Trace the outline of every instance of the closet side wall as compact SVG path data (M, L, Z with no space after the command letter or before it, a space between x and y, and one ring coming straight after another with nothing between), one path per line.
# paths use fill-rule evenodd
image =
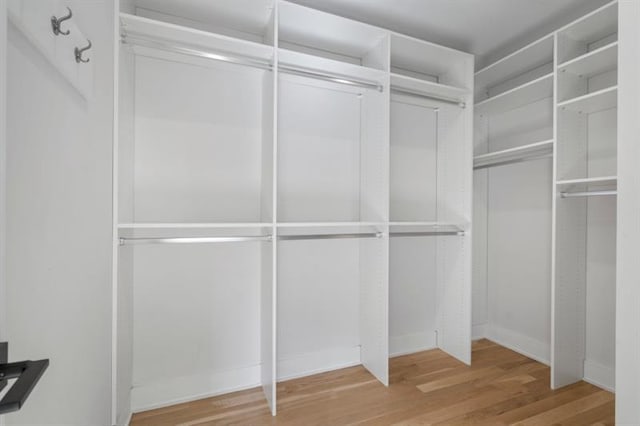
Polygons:
M618 424L640 424L640 365L638 361L640 357L640 287L639 283L640 267L638 260L638 243L640 239L640 176L637 169L640 162L640 144L637 139L640 134L640 121L637 116L640 109L640 29L640 2L630 1L622 1L619 5L619 110L618 173L617 250L616 361L616 420Z
M113 65L113 1L69 1L76 21L93 43L90 62L93 66L93 96L86 99L80 95L27 39L14 26L9 29L7 113L8 136L6 181L7 185L7 231L5 235L7 248L7 339L10 343L10 356L13 360L50 358L50 365L23 408L18 412L5 416L6 425L25 424L108 425L111 421L111 351L111 233Z

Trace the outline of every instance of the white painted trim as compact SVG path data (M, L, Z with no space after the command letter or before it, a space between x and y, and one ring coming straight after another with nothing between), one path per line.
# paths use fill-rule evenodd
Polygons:
M279 382L326 372L349 367L361 364L360 350L360 346L348 348L336 348L323 351L297 355L285 358L278 359L277 364L277 381Z
M546 365L550 365L550 343L543 342L520 333L492 324L488 324L486 331L486 338L498 344L521 354Z
M135 386L132 390L132 409L134 413L150 410L238 391L259 387L261 380L261 369L260 364L233 370L212 372L190 376L186 376L174 378L141 386Z
M412 354L437 348L436 331L434 330L430 332L416 333L399 336L390 336L389 343L390 352L389 357L395 357Z
M613 367L604 365L592 360L584 360L584 376L583 380L598 387L599 387L611 392L615 392L615 370Z

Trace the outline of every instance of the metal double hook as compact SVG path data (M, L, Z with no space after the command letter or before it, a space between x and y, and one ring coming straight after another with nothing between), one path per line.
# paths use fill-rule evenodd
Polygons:
M75 59L77 63L86 63L90 62L90 58L84 59L83 58L83 53L88 50L92 48L92 44L91 40L87 40L88 42L88 46L81 48L76 47L75 50Z
M51 22L53 33L57 36L62 34L66 36L70 34L70 30L64 31L61 30L61 24L66 21L72 18L73 16L72 10L67 6L68 14L60 18L53 16L51 18Z

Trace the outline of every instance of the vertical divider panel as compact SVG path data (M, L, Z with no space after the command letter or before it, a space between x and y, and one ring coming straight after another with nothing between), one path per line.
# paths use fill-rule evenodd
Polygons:
M557 33L554 34L553 61L554 80L553 87L553 136L554 144L553 142L552 199L552 215L551 258L551 325L550 360L551 376L550 378L551 388L555 388L555 382L554 378L556 361L555 346L556 334L556 316L555 312L556 298L556 275L557 261L556 257L557 247L557 211L558 203L556 187L556 182L558 179L558 155L559 151L558 142L558 110L557 106L558 100L558 77L557 72L559 42Z
M385 386L389 385L389 225L389 172L390 160L389 156L390 120L390 78L387 72L383 83L384 89L382 93L372 92L364 94L362 106L361 135L361 196L360 205L362 221L381 222L383 238L372 240L361 240L360 245L360 323L361 363ZM366 56L365 62L377 63L388 72L390 66L390 41L388 35L380 41L379 45Z
M437 237L437 256L438 332L437 341L438 347L452 356L467 364L471 363L472 318L471 313L472 288L471 283L472 275L471 258L472 240L471 217L472 213L473 147L472 141L473 131L473 111L471 95L466 98L466 108L462 109L457 106L442 106L438 114L438 172L437 176L438 222L457 223L465 227L465 235L454 237L447 236ZM473 60L468 67L468 78L472 78Z
M587 199L560 200L558 188L554 187L553 213L552 287L551 374L551 387L555 389L582 380L585 355L586 287L586 244L587 222ZM587 115L558 109L557 104L562 94L558 88L560 84L557 68L563 44L568 42L556 33L554 55L554 114L555 120L554 185L559 180L587 175Z
M271 73L265 73L263 105L262 202L262 222L271 222L270 232L273 240L262 244L261 311L261 384L271 412L275 417L277 410L276 378L277 344L276 340L277 332L277 229L276 225L277 213L277 130L278 86L278 1L274 0L272 15L267 33L274 48Z
M0 5L0 341L4 341L7 332L6 327L6 301L5 262L6 208L5 204L6 198L6 93L7 55L6 49L7 31L7 2L1 2Z
M621 424L640 424L640 363L640 308L640 287L638 283L640 268L638 261L638 243L640 239L640 176L637 170L640 159L640 144L638 140L640 133L640 121L637 114L640 109L640 28L637 24L640 20L640 1L620 1L619 6L619 95L618 124L619 128L618 151L618 191L617 236L616 341L616 411L616 423Z

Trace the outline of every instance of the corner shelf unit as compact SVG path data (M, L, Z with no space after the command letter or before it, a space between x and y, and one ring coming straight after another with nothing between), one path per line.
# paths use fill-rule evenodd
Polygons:
M558 107L563 110L586 114L590 114L609 109L615 108L617 104L617 87L610 87L598 91L567 100L558 104Z
M221 0L210 7L218 13L210 32L185 26L190 20L172 16L169 10L138 11L146 16L120 15L121 30L116 171L115 175L114 278L118 332L114 337L113 424L121 424L128 413L248 387L261 386L273 415L277 410L276 382L360 363L383 385L388 385L390 355L436 347L469 364L471 352L471 279L470 266L473 56L376 27L281 0L261 0L255 9L246 11L234 0ZM407 334L395 318L403 313L389 307L389 291L403 297L416 294L404 285L416 286L423 298L409 297L413 308L430 322L409 325L425 329L418 337ZM175 358L195 357L176 369ZM412 253L423 253L420 263L413 260Z
M486 289L497 310L501 301L511 297L506 317L521 309L525 312L528 299L550 300L548 309L552 315L544 315L546 306L527 314L526 321L535 321L537 327L551 326L551 333L541 333L530 328L517 329L525 317L512 318L511 322L502 324L499 312L486 319L486 335L509 341L531 356L551 361L551 387L558 388L584 379L610 390L614 388L614 356L608 348L613 348L615 300L615 253L617 186L618 20L618 1L614 1L600 8L476 72L475 104L474 211L481 220L476 225L474 267L477 273L474 291ZM513 248L504 248L505 235L519 233L523 220L528 220L532 229L552 228L553 233L529 234L525 247L518 247L517 256L512 255ZM508 289L515 270L530 270L530 274L519 281L520 288L527 296L515 302ZM517 165L491 173L487 172L491 167L549 158L555 160L529 167ZM551 205L551 219L536 215L531 207ZM519 192L513 185L526 185L526 197L513 196L507 201L505 195ZM552 246L553 259L538 250ZM495 266L491 256L510 268ZM547 276L535 274L548 269L552 272ZM490 205L500 210L493 215ZM490 291L498 292L493 300Z
M543 99L553 97L553 72L518 86L505 92L476 103L475 107L476 113L483 115L492 115L515 109L522 106L530 104Z
M555 32L558 49L556 53L557 91L556 160L553 206L554 235L552 283L552 298L551 385L555 389L584 379L608 390L614 390L615 353L614 355L616 277L615 273L617 186L618 24L618 3L614 1Z
M610 71L615 70L617 61L618 51L618 42L615 41L604 46L561 64L557 67L560 73L568 73L587 78Z

